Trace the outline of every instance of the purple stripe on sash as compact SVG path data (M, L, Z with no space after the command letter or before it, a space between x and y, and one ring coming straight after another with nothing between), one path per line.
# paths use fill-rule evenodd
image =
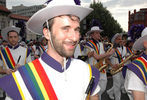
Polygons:
M122 71L123 76L125 77L126 76L126 72L127 68L133 72L142 80L145 85L146 85L146 84L143 77L141 72L140 71L136 66L131 63L132 64L129 64L125 66L124 67Z
M94 76L95 77L93 87L91 91L91 95L93 93L97 86L100 78L100 74L99 70L94 67L91 66L92 72L92 76Z
M39 98L36 90L34 90L35 87L33 83L31 82L33 81L28 79L29 75L29 74L26 68L24 68L28 66L23 66L19 68L19 71L27 88L29 92L34 100L38 100L36 99Z
M0 88L2 88L8 95L9 96L12 98L14 99L12 100L21 100L22 99L16 84L13 78L12 74L5 76L1 78L0 79Z

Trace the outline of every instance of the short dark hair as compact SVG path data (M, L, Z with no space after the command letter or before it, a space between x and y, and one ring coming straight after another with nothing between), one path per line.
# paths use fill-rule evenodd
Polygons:
M13 30L12 30L8 32L7 35L8 37L9 35L9 33L12 32L16 32L18 36L19 34L17 31Z

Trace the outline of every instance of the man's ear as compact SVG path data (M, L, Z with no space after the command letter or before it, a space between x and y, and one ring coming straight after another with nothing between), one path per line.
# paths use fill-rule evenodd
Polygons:
M50 32L47 28L43 28L43 33L46 39L49 40L50 38Z

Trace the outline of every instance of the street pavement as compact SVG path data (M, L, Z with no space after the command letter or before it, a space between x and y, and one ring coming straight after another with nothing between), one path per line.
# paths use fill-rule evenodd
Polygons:
M109 74L107 74L108 78L108 80L106 90L107 90L111 88L113 84L113 80L111 75ZM110 99L106 92L106 91L102 94L102 100L113 100L111 99ZM122 93L121 96L121 100L129 100L129 98L127 94L125 93L126 94Z

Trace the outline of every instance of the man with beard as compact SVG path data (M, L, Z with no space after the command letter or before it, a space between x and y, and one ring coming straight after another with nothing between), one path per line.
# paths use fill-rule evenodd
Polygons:
M98 85L99 74L98 70L93 68L86 63L80 60L72 58L71 57L74 53L75 48L79 40L80 36L80 21L89 14L92 10L91 8L87 8L80 6L80 1L76 0L77 1L71 0L50 0L47 6L39 11L33 15L27 23L27 27L32 31L36 33L42 34L43 31L44 36L48 41L48 47L47 52L44 52L39 59L37 59L21 67L14 73L4 78L0 79L0 87L7 91L9 96L14 99L21 100L19 99L28 100L42 100L46 99L55 100L84 100L89 92L89 88L91 89L90 94L91 94L90 99L93 100L98 100L98 96L97 94L100 89ZM4 82L11 85L11 87L5 87ZM14 81L12 82L14 83L5 81L9 79ZM89 87L89 83L93 83ZM86 90L88 86L88 92Z
M122 35L120 33L116 33L111 40L112 43L114 44L115 52L110 58L111 64L112 69L117 69L119 67L119 63L121 63L125 58L126 56L127 58L127 53L126 48L127 47L123 46ZM124 79L122 75L122 72L121 71L119 72L111 77L113 77L113 85L111 89L107 90L107 92L110 98L113 99L115 98L115 100L121 100L121 92L122 88L124 92L125 91L124 88ZM114 98L113 96L114 94Z

